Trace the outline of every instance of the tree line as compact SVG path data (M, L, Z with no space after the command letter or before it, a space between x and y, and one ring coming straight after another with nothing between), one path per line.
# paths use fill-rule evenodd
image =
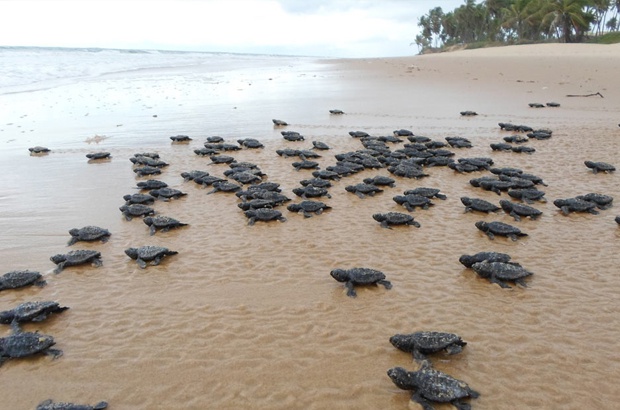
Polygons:
M435 7L417 21L422 32L414 39L421 52L429 49L465 43L469 44L483 42L514 44L533 42L558 41L569 43L584 41L588 35L599 35L606 31L616 31L620 29L619 15L620 11L620 0L486 0L478 3L474 0L465 0L463 4L450 12L444 12L441 7Z

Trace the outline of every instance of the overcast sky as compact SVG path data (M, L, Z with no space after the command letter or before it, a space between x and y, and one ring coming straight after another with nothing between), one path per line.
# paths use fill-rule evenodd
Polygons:
M349 57L379 57L417 54L417 46L411 45L419 31L417 24L419 17L438 5L447 11L464 4L464 0L431 1L427 0L192 0L0 0L0 46L40 46L126 48L255 53Z

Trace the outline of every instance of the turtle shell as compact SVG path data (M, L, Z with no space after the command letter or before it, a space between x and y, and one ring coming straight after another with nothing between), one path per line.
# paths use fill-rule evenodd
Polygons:
M103 242L107 241L111 234L107 229L102 228L95 226L87 226L77 229L78 228L71 229L69 232L72 237L68 244L71 245L78 241L91 241L102 240Z
M373 284L386 279L386 277L384 273L380 271L368 268L353 268L347 270L337 269L330 271L333 278L340 282L345 282L349 281L354 284L363 285Z
M480 394L473 390L464 382L454 378L442 372L438 371L427 366L418 371L408 372L404 368L398 367L389 369L387 373L390 378L397 387L406 390L415 390L417 394L425 399L436 402L449 402L470 397L475 398Z
M94 406L70 403L60 402L54 402L50 399L49 399L42 402L37 406L35 410L102 410L108 407L108 402L102 401L94 405Z
M483 231L489 231L494 234L501 235L517 234L521 234L521 230L518 228L511 225L496 221L492 222L477 221L475 224L477 228Z
M39 283L43 284L46 283L42 280L42 276L39 272L26 270L18 270L12 271L6 273L0 277L0 291L7 289L13 289L23 287L30 285Z
M459 258L459 262L468 268L471 268L474 263L485 261L494 262L502 262L506 263L511 260L511 256L507 254L503 253L493 252L480 252L473 255L463 255Z
M453 333L430 331L421 331L408 334L396 334L390 338L390 343L395 347L403 351L412 353L418 351L425 354L438 352L454 345L461 347L467 345L459 336ZM456 349L455 354L461 350Z
M496 212L501 208L494 204L485 200L479 199L478 198L460 197L461 201L463 205L465 205L467 211L471 209L472 210L480 212Z
M56 343L55 342L52 336L51 336L36 332L19 332L8 336L0 338L0 358L16 358L25 357L44 352Z
M69 308L67 307L61 307L58 302L48 301L37 301L33 302L26 302L19 305L13 309L6 311L0 312L0 323L7 324L14 322L24 322L31 321L35 322L44 320L48 314L61 312Z

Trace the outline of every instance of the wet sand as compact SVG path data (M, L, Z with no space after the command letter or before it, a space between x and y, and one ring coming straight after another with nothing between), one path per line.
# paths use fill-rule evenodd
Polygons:
M2 272L25 268L44 272L48 286L0 292L0 311L30 300L55 300L71 309L42 323L24 325L25 329L53 335L65 356L10 360L0 368L2 409L30 409L46 398L92 404L105 399L112 409L244 409L409 409L409 394L395 387L385 373L394 366L416 369L410 354L398 351L387 341L392 334L428 330L456 332L468 343L460 355L433 355L434 367L466 382L482 395L471 403L475 409L548 408L612 408L617 400L617 381L620 375L618 279L620 229L616 223L617 205L598 214L561 214L552 201L596 191L620 199L618 174L594 174L583 165L584 159L619 164L620 113L619 46L545 45L469 51L406 58L324 61L310 68L264 70L212 83L190 75L119 78L1 97L10 110L1 132L0 254ZM509 197L471 187L469 180L489 173L462 174L444 167L429 168L425 179L396 178L396 187L362 200L344 189L374 175L390 175L386 169L364 171L335 182L326 201L334 209L308 219L280 208L288 221L248 225L234 194L214 193L180 177L181 172L197 169L219 176L228 168L192 153L214 134L232 142L250 136L263 141L265 149L232 152L237 161L254 161L295 203L300 201L292 192L312 171L294 171L292 158L278 157L276 148L310 148L312 139L328 143L333 149L321 152L320 168L335 164L334 154L363 148L348 132L359 129L380 137L402 127L443 142L446 136L468 137L475 147L455 150L455 158L490 156L498 167L517 167L544 178L547 203L533 204L544 213L538 220L514 221L508 214L465 213L460 196L479 197L496 203ZM157 178L189 194L181 199L155 203L155 211L191 225L151 236L142 220L125 221L118 209L141 178L134 175L129 157L140 151L156 151L169 164ZM533 273L526 288L501 289L458 263L459 255L481 251L505 252ZM391 198L419 186L438 187L449 199L411 213L422 226L383 229L370 216L377 212L407 212ZM488 145L514 133L499 130L498 121L554 130L552 139L526 143L537 150L531 155L491 151ZM332 268L368 267L384 271L394 288L359 288L357 299L347 297L343 285L330 278ZM72 267L55 276L49 257L73 249L96 249L103 253L103 267ZM142 271L124 252L124 248L160 244L180 253ZM518 241L488 238L473 226L478 220L506 222L530 234ZM69 229L94 224L112 231L110 242L67 245ZM85 154L101 150L112 152L112 160L88 163ZM281 138L280 130L299 131L307 140L289 143ZM48 156L28 156L27 146L46 145L53 150ZM168 136L186 133L194 139L188 144L172 144ZM528 102L560 102L560 108L529 108ZM287 128L273 127L272 117L289 121ZM477 110L477 117L460 117L462 110ZM600 92L604 97L565 97ZM345 110L345 116L329 115L332 108Z

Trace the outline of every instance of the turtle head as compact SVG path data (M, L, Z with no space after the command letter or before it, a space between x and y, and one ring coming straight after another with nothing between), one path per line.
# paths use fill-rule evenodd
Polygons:
M372 215L373 219L378 222L381 222L385 220L385 216L383 214L377 213Z
M557 199L553 201L553 203L555 206L560 208L565 205L566 201L563 199Z
M405 369L401 367L395 367L388 370L387 374L395 385L400 388L406 390L410 390L415 388L411 380L412 378L410 373Z
M131 199L131 195L129 194L125 195L124 194L123 198L125 201L129 201Z
M475 223L475 226L479 229L483 231L486 231L487 229L487 223L483 221L479 221Z
M473 263L473 259L471 255L463 255L459 258L459 262L462 264L467 267L471 267L471 266Z
M460 199L463 205L468 206L472 203L471 199L468 197L461 197Z
M339 282L346 282L350 279L349 278L348 272L342 269L335 269L330 272L330 274L333 278Z
M136 248L129 248L125 250L126 255L130 257L132 259L137 259L138 255L138 249Z
M69 229L69 234L72 236L79 236L79 230L78 228L74 228L70 230Z
M66 256L62 254L57 254L55 255L50 257L50 259L53 263L58 264L66 260Z
M592 161L586 160L588 161L584 161L584 164L587 165L585 166L589 168L593 168L595 167L595 163Z
M153 221L153 218L149 216L148 216L144 218L143 217L143 222L147 225L151 225Z
M397 334L392 336L389 340L392 345L398 349L406 352L410 352L414 347L414 343L412 343L412 337L409 335Z
M301 208L302 207L298 204L292 204L288 205L287 209L292 212L298 212Z

